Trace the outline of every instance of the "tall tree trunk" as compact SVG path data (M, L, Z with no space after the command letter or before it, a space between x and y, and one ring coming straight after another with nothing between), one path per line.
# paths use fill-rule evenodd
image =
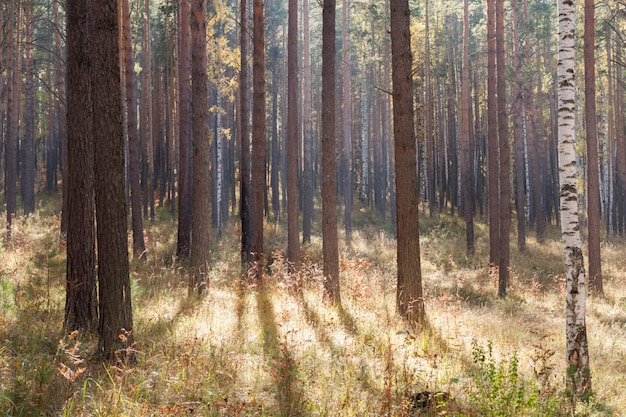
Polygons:
M89 39L87 22L88 4L83 0L68 0L66 8L67 28L67 108L68 144L66 166L67 173L63 185L67 192L68 227L67 232L66 296L64 326L66 331L80 330L88 332L96 330L98 316L97 309L96 268L94 209L94 160L93 123L90 109L91 103L90 79L89 75L91 58L89 54L91 44Z
M190 36L189 13L189 0L178 0L178 43L179 53L178 57L179 117L179 150L178 183L178 229L176 258L182 260L188 259L191 239L191 219L192 213L191 190L191 148L192 142L190 104Z
M16 212L16 204L17 192L16 188L17 176L18 142L18 131L19 109L18 101L19 91L19 62L18 55L19 47L19 14L19 0L15 0L11 0L9 22L8 37L7 70L8 74L7 85L7 95L8 99L7 104L7 138L5 144L5 194L7 223L6 226L6 235L9 239L11 235L12 222L13 216ZM17 20L17 29L15 26L14 21Z
M591 393L591 382L585 318L586 300L586 280L582 249L578 213L577 168L575 146L575 119L576 115L575 100L575 24L575 4L567 0L558 0L557 9L559 18L558 31L558 138L560 201L560 212L566 282L566 355L568 368L567 373L567 384L573 395L571 400L575 401L577 395Z
M488 96L487 100L487 104L488 174L488 200L489 236L489 243L490 247L489 256L489 262L491 267L500 265L500 234L499 169L498 124L496 88L496 53L495 2L500 0L487 0L487 56L487 92Z
M500 231L499 244L500 248L499 279L498 294L501 298L506 295L509 278L510 246L509 240L510 222L510 183L509 179L510 163L510 153L508 135L508 121L506 108L507 104L506 97L506 66L504 48L504 0L496 0L496 45L497 67L497 95L498 117L499 161L499 179L500 183L499 192L499 227Z
M125 86L121 86L125 89L127 117L129 171L131 214L133 245L133 258L138 259L145 259L145 244L143 234L142 202L139 167L140 161L140 144L138 134L138 128L135 69L132 46L129 0L121 0L123 49L123 62Z
M408 0L390 0L391 39L392 44L393 111L396 172L395 180L397 193L396 199L397 267L397 287L396 304L399 314L412 325L421 325L425 318L422 289L419 241L418 212L417 154L414 130L414 116L412 92L412 56L410 42L410 13Z
M335 71L336 51L336 33L335 28L336 0L323 0L322 47L322 143L322 223L323 245L323 267L325 296L333 305L340 305L341 301L340 296L338 248L336 201L336 147L335 124L335 97L336 75Z
M462 79L462 99L461 130L461 142L462 168L461 172L462 192L462 210L466 224L466 253L470 256L474 254L474 236L473 213L473 178L471 166L471 161L473 153L471 147L470 92L469 57L469 11L468 0L464 0L464 23L463 46Z
M67 176L67 141L66 118L66 96L65 73L62 60L57 59L55 70L55 83L57 94L57 106L56 113L58 116L58 141L60 149L60 164L62 184L62 209L60 231L61 236L65 235L67 231L68 216L67 201L67 188L66 184ZM53 7L55 32L55 50L57 56L62 56L62 50L61 31L59 21L58 0L53 0Z
M209 169L210 161L208 102L207 46L206 33L206 0L192 0L192 16L191 23L192 45L192 95L191 99L193 150L192 201L192 219L191 264L189 294L194 293L200 294L207 289L208 284L211 216L209 208L211 178Z
M350 248L352 237L353 178L351 163L352 159L352 84L350 52L350 38L349 34L350 20L350 4L349 0L343 0L342 49L343 83L343 148L341 158L341 166L344 183L343 182L344 200L344 222L346 245Z
M594 12L594 0L585 0L584 7L584 73L585 119L587 159L588 205L588 233L589 281L590 291L599 294L603 294L603 287L601 267L600 242L600 218L601 214L600 207L599 164L597 137L596 108L595 57L595 35Z
M22 142L22 166L21 191L24 215L28 215L35 211L35 177L36 161L35 138L35 77L35 63L33 55L33 33L34 29L33 10L33 5L31 1L24 4L25 14L25 43L24 48L25 60L25 89L24 134Z
M240 49L239 100L240 106L239 123L240 145L240 209L241 231L241 252L242 264L247 265L250 251L250 194L251 188L250 165L250 123L249 80L248 68L249 50L248 15L248 0L241 0L240 5Z
M525 204L525 170L524 147L523 92L523 87L521 79L521 57L519 41L519 0L513 0L513 14L512 18L513 26L513 51L514 85L513 124L515 148L515 179L517 222L518 242L518 249L520 252L525 250L526 244L526 227Z
M142 91L141 116L142 114L141 127L142 161L142 179L144 207L144 215L148 218L148 212L152 221L154 221L154 183L153 179L154 169L153 119L152 98L152 77L151 58L150 21L149 0L144 0L143 42L142 65Z
M249 264L255 279L261 279L264 260L263 238L264 208L264 192L266 188L265 173L265 134L266 130L265 121L265 99L266 95L265 70L265 56L264 5L263 0L253 0L253 95L252 156L251 179L250 220L250 231Z
M288 104L287 124L288 128L287 149L287 188L288 242L287 257L290 263L292 270L297 271L300 267L300 250L298 216L298 204L299 200L298 191L298 110L299 105L298 94L298 50L297 46L298 38L298 23L297 0L289 0L288 9Z
M279 57L279 48L277 42L277 36L272 36L272 44L270 48L270 58L268 63L272 74L272 81L271 90L272 94L271 103L272 107L271 124L271 158L267 158L271 161L270 181L271 191L272 211L276 222L280 217L280 191L279 176L281 169L281 156L279 144L278 122L279 92L280 76L279 76L281 64Z
M124 155L123 126L122 122L117 9L115 0L89 0L87 9L90 13L90 33L91 61L98 64L90 66L95 162L95 192L98 258L99 308L99 351L105 360L120 360L119 353L123 357L127 348L132 349L133 341L133 327L127 237ZM131 350L129 360L134 361L134 355Z
M424 37L425 41L424 58L425 97L425 123L426 171L427 191L429 207L429 216L433 217L436 205L436 194L435 190L436 186L434 124L434 102L432 82L430 53L429 24L429 0L425 0L425 20Z
M313 133L312 124L311 73L310 29L309 28L309 0L303 0L302 12L303 30L303 106L302 110L303 124L303 232L303 243L310 242L311 236L311 224L313 213L313 152L312 137Z

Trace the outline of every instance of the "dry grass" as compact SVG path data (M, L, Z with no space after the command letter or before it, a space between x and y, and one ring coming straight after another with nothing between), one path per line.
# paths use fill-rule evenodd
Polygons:
M453 218L423 219L421 226L422 267L429 325L417 333L408 332L395 313L395 248L387 226L372 220L372 213L360 213L352 247L341 249L342 309L332 308L321 301L321 252L319 238L304 249L305 266L300 277L289 277L284 259L284 224L272 224L267 227L268 249L273 250L272 262L262 284L250 286L240 279L238 233L234 225L223 234L224 239L214 244L210 290L205 299L187 299L185 269L174 262L175 227L162 212L163 218L147 228L148 262L132 264L132 285L138 364L132 368L103 365L91 360L95 342L90 335L63 335L61 330L64 302L64 249L57 243L58 218L48 214L18 221L11 244L1 243L0 266L0 410L6 415L127 416L176 415L231 416L300 416L514 415L511 410L498 414L507 387L518 384L525 404L515 415L566 415L572 411L564 394L564 291L560 243L549 239L540 246L530 237L524 254L512 249L512 280L508 298L497 299L495 277L486 266L488 239L485 224L476 224L476 256L465 257L463 223ZM606 297L589 300L588 326L595 397L589 405L577 404L577 415L619 415L626 407L626 337L624 241L618 240L603 244ZM425 410L410 410L411 395L425 391L446 393ZM491 377L484 370L495 369Z

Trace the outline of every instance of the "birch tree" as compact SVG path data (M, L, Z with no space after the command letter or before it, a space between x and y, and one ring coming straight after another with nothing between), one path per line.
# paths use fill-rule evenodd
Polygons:
M566 355L568 367L567 372L567 384L573 395L590 393L591 385L585 317L586 297L586 277L581 246L581 239L578 212L577 169L575 147L575 125L576 119L575 96L575 71L576 67L575 54L575 4L568 0L559 0L557 5L558 19L558 73L558 146L559 164L560 210L566 284Z

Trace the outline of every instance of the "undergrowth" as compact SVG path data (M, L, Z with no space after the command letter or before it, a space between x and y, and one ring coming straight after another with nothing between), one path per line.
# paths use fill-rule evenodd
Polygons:
M11 241L0 243L0 413L9 416L142 416L165 415L240 416L558 416L573 415L564 391L563 291L558 240L540 245L530 239L526 253L512 249L512 280L507 300L497 300L494 273L486 268L487 228L479 222L476 227L476 256L465 256L462 222L444 215L421 221L422 264L428 324L418 332L409 331L395 313L395 243L389 225L367 210L356 214L352 245L340 248L342 307L337 309L322 302L322 262L320 237L314 233L312 242L303 247L303 265L299 275L291 275L284 254L284 222L268 223L268 250L272 257L261 283L251 283L240 273L237 224L232 222L213 245L209 292L204 299L188 298L186 268L175 260L175 227L165 209L159 210L156 223L146 226L147 262L133 261L131 266L137 365L102 364L92 358L98 341L93 334L63 334L65 248L58 238L59 219L49 207L42 207L39 214L16 220ZM577 404L576 415L613 416L626 407L626 394L620 389L626 382L626 362L623 269L620 256L623 241L605 243L607 298L592 299L588 321L594 394L588 403Z

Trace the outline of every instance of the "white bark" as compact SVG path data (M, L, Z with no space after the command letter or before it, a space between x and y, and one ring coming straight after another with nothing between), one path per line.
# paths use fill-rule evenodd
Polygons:
M576 111L575 100L575 4L568 0L559 0L557 5L558 17L558 143L559 162L560 210L566 284L566 348L568 367L568 387L575 394L589 392L591 387L585 317L586 299L586 275L584 266L578 212L578 194L576 186L577 174L575 144Z

